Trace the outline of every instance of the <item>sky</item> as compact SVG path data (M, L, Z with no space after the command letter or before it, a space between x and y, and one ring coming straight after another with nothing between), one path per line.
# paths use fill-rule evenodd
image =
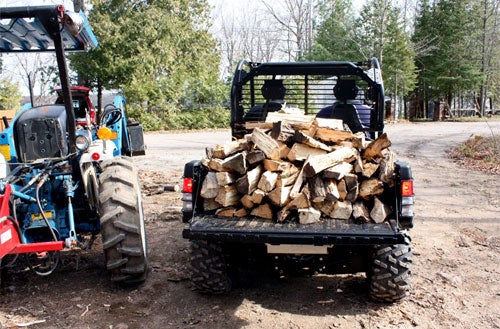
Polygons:
M222 20L234 17L241 17L241 15L250 10L256 11L266 9L261 0L208 0L208 3L213 7L212 16L214 20L213 27L213 32L216 33L220 28ZM18 82L22 90L23 94L28 94L28 90L26 84L24 76L21 76L17 68L18 60L16 55L10 54L2 55L2 59L4 63L3 68L3 72L13 78L13 80ZM73 0L0 0L0 7L9 6L24 6L29 5L33 6L42 5L55 5L62 4L67 8L71 10L73 9ZM354 5L358 11L366 0L353 0ZM268 3L276 3L281 0L268 0Z

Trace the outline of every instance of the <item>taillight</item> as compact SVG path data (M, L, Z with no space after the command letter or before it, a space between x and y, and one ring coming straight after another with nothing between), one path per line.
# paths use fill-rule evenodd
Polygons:
M409 197L414 196L413 185L413 180L405 180L401 181L401 193L402 197Z
M414 215L414 197L413 180L402 180L401 183L401 216L406 217L413 217Z
M193 191L193 182L192 178L184 178L183 181L183 192L190 193L194 192Z
M182 211L185 212L192 212L193 210L193 206L192 202L193 198L192 196L193 188L193 182L192 178L185 178L183 179L183 183L182 204Z
M100 158L100 154L98 152L94 152L91 156L91 157L94 161L98 161Z

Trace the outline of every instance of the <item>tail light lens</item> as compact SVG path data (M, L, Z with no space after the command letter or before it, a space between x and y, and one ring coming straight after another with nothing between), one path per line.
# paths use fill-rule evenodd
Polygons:
M401 183L401 216L404 217L413 217L414 215L414 197L413 180L402 180Z
M405 180L401 181L401 193L402 197L409 197L414 196L413 185L413 180Z
M193 182L192 178L184 178L183 183L183 192L190 193L194 192L193 191Z
M193 207L192 203L193 197L192 198L193 186L193 182L192 178L185 178L183 179L183 183L182 204L182 211L185 212L189 212L193 211Z

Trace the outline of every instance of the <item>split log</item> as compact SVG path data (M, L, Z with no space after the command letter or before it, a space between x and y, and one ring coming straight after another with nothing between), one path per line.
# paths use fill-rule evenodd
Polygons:
M334 129L341 130L343 129L343 120L339 119L327 118L315 118L313 125L317 127Z
M340 219L344 219L346 220L350 218L353 210L352 207L352 203L348 201L336 201L334 205L333 210L330 214L332 218Z
M373 176L378 169L380 165L376 163L367 162L363 164L363 166L362 173L364 177L369 178Z
M303 132L299 131L295 131L295 134L293 135L293 139L295 142L307 145L311 147L323 150L327 152L331 152L332 148L329 146L307 135Z
M210 199L204 199L203 205L203 209L206 211L214 210L220 208L221 208L221 204L220 204L214 200L216 199L214 198Z
M356 223L361 224L368 223L370 220L370 214L368 209L365 204L361 201L358 201L353 204L353 213L352 215Z
M353 165L349 163L345 162L341 162L341 163L335 165L331 167L324 170L323 173L323 177L328 179L331 178L338 180L342 179L346 174L350 173L353 169Z
M386 133L384 133L375 140L370 143L365 149L363 154L363 158L368 161L370 161L376 158L382 158L383 156L381 152L382 152L382 150L387 148L391 146L391 142L388 138Z
M297 167L293 167L294 172L293 173L287 172L282 172L278 177L276 184L277 187L281 187L288 186L294 184L299 174Z
M338 143L338 146L343 147L354 148L354 145L352 141L343 141Z
M247 170L246 157L246 152L244 151L239 153L238 153L224 159L222 163L222 166L230 171L232 171L236 172L240 174L245 174Z
M260 150L253 150L249 152L248 152L246 157L247 165L249 166L253 166L253 165L262 161L265 159L265 154Z
M210 170L218 172L227 172L231 169L225 168L223 165L223 161L225 160L214 158L213 158L208 161L207 166Z
M236 210L234 207L228 207L224 208L220 208L216 210L215 215L219 217L233 217Z
M310 201L313 202L321 202L325 200L327 192L323 181L319 175L312 178L308 181L309 185L310 195Z
M287 159L288 155L290 151L290 149L285 143L279 142L279 155L281 159Z
M237 204L239 202L240 198L240 197L236 188L234 185L226 185L228 186L221 187L217 196L214 200L219 203L224 207L232 206Z
M238 192L242 194L250 194L256 189L262 173L263 169L262 165L259 165L253 169L249 171L243 176L238 179L237 178L236 184Z
M394 179L395 161L396 157L395 153L389 150L385 150L383 153L384 157L380 163L379 175L379 179L390 186L390 187L394 186Z
M252 209L254 207L254 203L251 196L247 194L244 194L240 201L243 206L248 209Z
M306 130L310 128L315 118L312 116L301 114L295 114L275 112L269 112L266 118L266 123L281 122L291 125L294 129L299 130Z
M325 200L329 202L335 202L339 200L340 198L340 194L337 186L337 182L333 179L326 179L325 181L326 195Z
M310 192L308 188L309 187L304 187L301 192L286 205L287 209L293 209L308 208L311 206L310 197Z
M318 127L315 132L314 136L312 136L316 139L317 139L326 143L336 143L347 140L350 140L356 137L351 133L351 132L343 130L335 130L328 128L322 127Z
M279 187L274 189L274 190L267 194L267 198L271 201L271 203L279 207L281 207L288 203L291 189L290 185L285 187Z
M290 195L291 198L295 198L300 192L304 183L305 176L304 172L305 164L306 166L308 162L310 157L308 157L305 162L303 167L301 169L293 185Z
M323 155L327 154L327 152L323 150L306 145L299 143L295 143L291 148L288 154L287 159L293 162L298 161L304 161L306 160L308 156Z
M266 194L265 192L259 189L256 189L251 195L251 200L254 204L258 204L262 203L262 201Z
M273 213L272 209L270 205L266 203L265 203L261 205L260 205L252 210L251 213L252 216L255 216L260 217L266 219L273 219Z
M245 128L248 130L254 130L258 128L260 129L267 130L272 129L273 123L271 122L268 123L264 122L248 121L246 122L245 123Z
M291 171L293 167L297 173L298 170L294 165L289 162L285 161L279 161L268 159L264 159L263 163L264 167L265 170L273 172L278 172Z
M337 185L337 187L339 195L338 199L341 201L343 201L346 199L348 192L345 180L342 179Z
M308 207L310 208L306 208L298 209L298 215L300 224L301 224L305 225L314 223L319 221L321 216L321 212L312 207Z
M379 200L379 198L375 197L374 200L374 205L370 213L371 218L372 218L375 223L382 223L387 217L390 211L390 210L389 206L388 206Z
M286 143L292 139L294 134L295 134L295 130L291 127L292 126L281 121L273 123L273 127L271 132L270 135L271 137L278 141L284 142Z
M201 191L200 189L200 194L203 198L208 199L212 199L216 197L218 195L219 191L219 185L217 181L217 177L215 172L208 172L202 184Z
M383 182L375 178L371 178L373 179L366 180L362 182L360 187L359 190L359 197L363 199L368 200L374 197L375 196L382 194L384 191L384 186Z
M248 210L244 208L241 208L235 211L233 216L236 217L244 217L248 215Z
M311 177L321 172L326 169L344 161L345 162L349 162L356 157L357 151L351 148L343 147L335 151L322 155L311 156L307 162L304 166L304 170L306 177Z
M345 198L345 200L352 202L353 202L357 199L359 190L358 187L358 176L354 174L346 174L344 178L343 179L345 182L347 194Z
M278 173L269 171L265 171L261 176L259 181L257 187L265 192L269 192L274 189L275 185L276 187L276 182L278 178Z
M353 163L354 168L354 172L358 174L363 174L363 161L359 153L358 153Z
M342 219L346 220L350 218L353 210L352 207L352 203L348 201L338 201L334 203L328 202L324 202L320 204L320 211L324 213L325 215L335 219Z
M278 160L280 159L279 145L278 142L264 132L264 130L258 128L253 131L251 136L251 140L255 145L259 149L264 152L264 153L269 159Z
M290 201L278 212L277 217L277 221L279 222L283 222L288 216L290 212L289 210L292 209L298 209L309 208L311 205L310 200L309 202L310 196L309 191L307 187L305 187L295 198Z
M242 140L235 140L222 145L217 144L213 150L211 155L215 158L224 159L233 154L244 150L247 145L246 141Z
M235 177L232 173L226 172L217 172L216 175L217 184L220 186L223 186L231 184L235 182Z

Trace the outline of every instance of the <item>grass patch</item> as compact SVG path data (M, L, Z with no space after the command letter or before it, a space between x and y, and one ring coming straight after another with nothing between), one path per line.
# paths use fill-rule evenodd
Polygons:
M500 135L494 135L487 137L473 135L466 141L452 148L449 154L454 161L467 168L497 175L500 175Z

